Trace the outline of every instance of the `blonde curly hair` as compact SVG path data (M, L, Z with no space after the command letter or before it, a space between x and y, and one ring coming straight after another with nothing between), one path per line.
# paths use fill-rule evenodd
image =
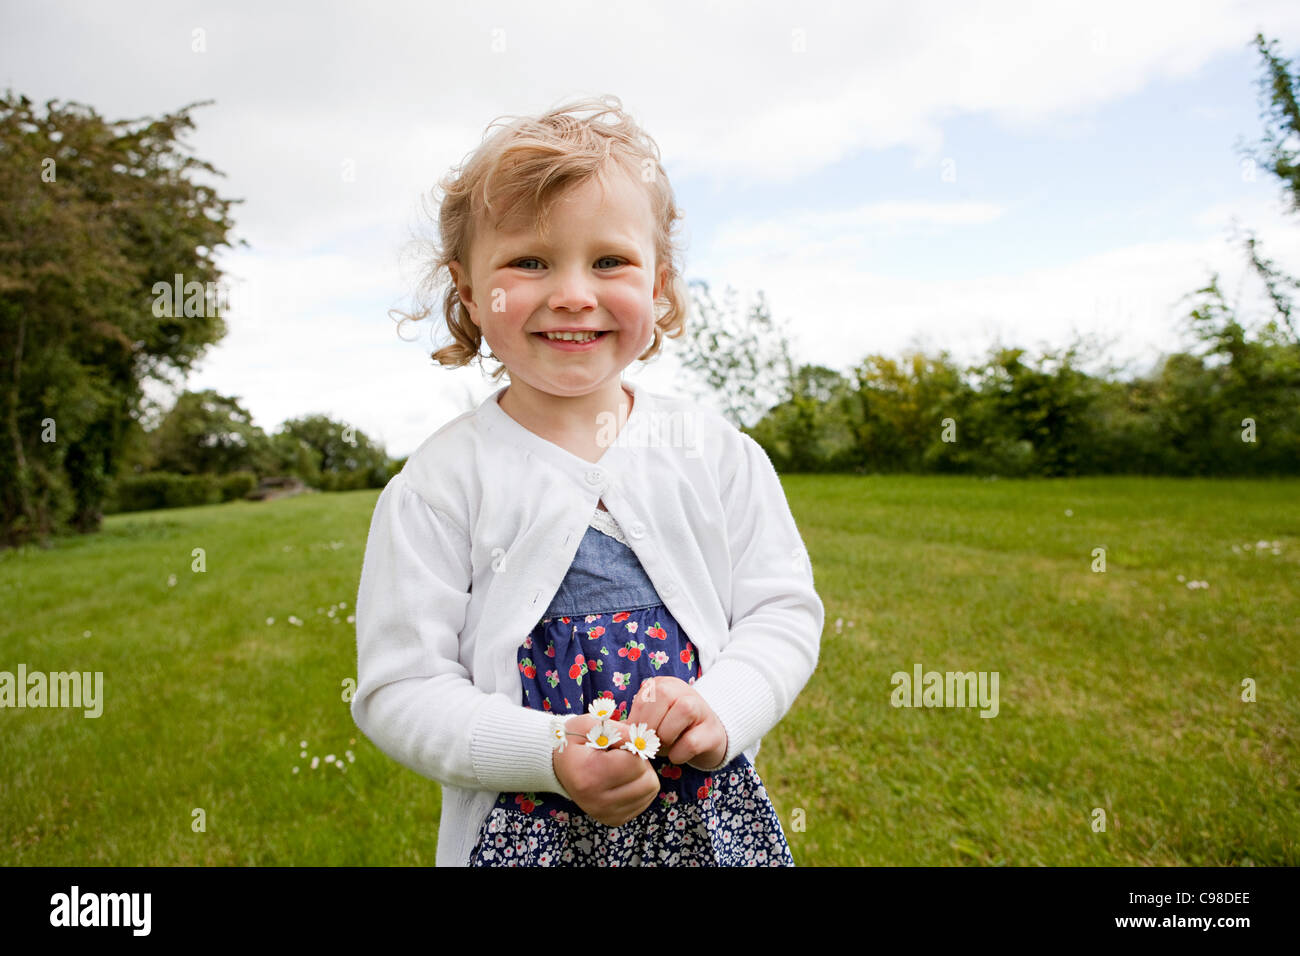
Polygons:
M550 110L537 117L499 116L488 128L488 132L503 119L515 120L485 139L464 162L441 179L433 194L441 192L436 219L440 239L433 246L430 264L416 292L416 311L408 313L395 309L389 311L403 322L426 319L440 304L452 342L430 354L435 363L457 369L479 358L484 338L460 299L449 265L452 261L468 264L476 224L488 214L499 224L528 217L545 237L551 208L568 191L596 177L603 182L611 163L623 169L634 182L643 183L649 196L654 224L655 270L665 265L669 273L657 300L653 342L637 359L645 362L659 351L663 336L677 338L683 334L690 300L680 269L681 254L676 233L681 218L669 180L660 164L658 146L623 109L617 96L586 98ZM495 382L508 370L502 363L489 373ZM598 122L598 117L611 115L614 122ZM573 115L592 112L586 119Z

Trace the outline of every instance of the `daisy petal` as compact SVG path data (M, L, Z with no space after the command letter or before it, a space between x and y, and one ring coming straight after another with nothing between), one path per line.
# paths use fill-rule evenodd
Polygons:
M586 745L598 749L607 749L620 740L621 736L609 721L603 720L588 731Z

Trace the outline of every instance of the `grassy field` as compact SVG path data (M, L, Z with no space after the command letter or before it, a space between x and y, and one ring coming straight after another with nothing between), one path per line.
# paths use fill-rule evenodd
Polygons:
M821 664L791 713L765 739L758 763L800 865L1295 865L1300 863L1300 676L1300 482L1087 479L1034 482L938 477L788 476L785 488L809 549L827 614ZM349 621L376 490L108 517L102 534L0 556L0 671L103 671L103 715L51 708L0 710L0 865L433 865L439 811L438 786L387 759L354 727L343 687L355 670L355 636ZM999 672L999 714L983 719L976 708L894 708L891 674L925 670ZM1246 678L1255 681L1255 702L1241 700ZM1105 572L1094 570L1097 548L1105 548ZM207 569L193 571L197 548Z

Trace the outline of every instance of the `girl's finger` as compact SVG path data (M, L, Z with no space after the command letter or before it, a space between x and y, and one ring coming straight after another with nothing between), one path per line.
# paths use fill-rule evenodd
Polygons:
M711 749L711 743L705 724L701 723L693 726L678 738L676 743L670 750L668 758L672 763L680 765L685 764Z
M683 697L674 702L662 719L656 732L661 742L661 750L671 749L677 739L698 723L702 716L697 706L690 697Z
M672 702L664 694L658 693L653 684L654 677L646 680L633 698L633 704L627 719L629 723L644 723L656 732L660 721Z

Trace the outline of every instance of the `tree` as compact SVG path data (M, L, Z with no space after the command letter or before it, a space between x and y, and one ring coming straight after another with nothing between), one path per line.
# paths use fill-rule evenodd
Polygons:
M346 490L384 486L388 477L388 458L384 449L355 427L344 423L336 422L323 415L313 415L285 422L280 433L289 436L311 450L322 488L326 490Z
M1264 130L1261 140L1249 147L1239 145L1238 150L1252 167L1261 166L1281 181L1284 204L1290 214L1300 213L1300 106L1297 102L1297 89L1300 85L1300 74L1292 75L1290 61L1280 57L1276 51L1277 41L1266 41L1262 34L1257 34L1253 41L1263 61L1263 74L1258 81ZM1286 274L1264 255L1253 231L1246 230L1233 238L1242 243L1251 267L1263 283L1275 309L1269 328L1274 330L1279 319L1289 342L1300 346L1300 336L1293 319L1294 293L1300 290L1300 280Z
M202 392L185 391L150 437L155 467L159 470L191 475L202 474L228 474L235 471L251 471L264 474L273 469L274 460L269 439L236 398L206 390Z
M788 339L772 319L762 292L758 293L756 302L743 316L737 311L735 291L729 286L724 294L724 306L720 309L714 301L707 282L695 281L690 284L693 302L692 319L687 321L687 335L683 340L681 361L686 368L696 373L723 402L723 415L739 428L754 421L770 408L790 398L794 371Z
M833 470L847 466L853 446L853 435L842 409L843 401L851 390L850 382L840 373L824 366L802 365L792 379L792 395L787 401L774 407L755 425L744 430L766 449L777 471L815 472Z
M1265 72L1258 82L1262 97L1268 97L1269 103L1262 110L1261 115L1265 128L1262 140L1253 148L1245 150L1248 156L1282 181L1284 196L1292 213L1300 213L1300 107L1297 102L1297 88L1300 84L1300 74L1292 77L1290 61L1279 57L1275 49L1277 40L1265 41L1263 34L1257 34L1253 41L1263 60Z
M141 379L187 371L206 348L225 335L219 309L206 295L200 309L176 308L157 291L160 285L211 289L221 277L213 257L233 227L229 201L193 178L198 173L222 175L209 164L189 155L179 137L192 126L191 105L160 118L107 122L86 105L48 101L43 112L10 91L0 98L0 353L3 357L3 452L0 456L0 537L6 545L44 539L66 526L84 533L98 529L107 484L119 470L123 448L142 401Z
M1193 456L1197 470L1238 472L1267 469L1293 471L1300 456L1300 426L1295 409L1300 402L1300 339L1293 316L1294 294L1300 290L1300 280L1286 274L1264 254L1256 235L1247 229L1233 238L1241 242L1251 267L1263 283L1273 307L1273 315L1253 330L1235 303L1230 306L1220 290L1218 273L1213 274L1207 284L1184 298L1195 301L1186 322L1205 351L1195 370L1176 363L1165 368L1162 373L1176 381L1212 378L1213 389L1185 392L1207 434L1199 439L1171 422L1172 432L1198 451ZM1253 42L1263 59L1263 74L1259 80L1264 128L1262 140L1252 148L1239 148L1251 164L1261 166L1280 180L1288 213L1300 213L1300 110L1296 95L1300 75L1292 76L1290 62L1277 55L1275 43L1257 34ZM1243 421L1258 429L1255 441L1243 441Z

